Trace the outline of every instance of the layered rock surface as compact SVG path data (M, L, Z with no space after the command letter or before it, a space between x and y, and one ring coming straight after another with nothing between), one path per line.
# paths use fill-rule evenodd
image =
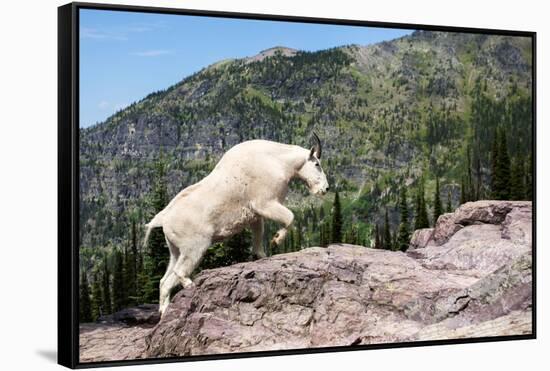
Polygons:
M162 320L152 329L142 324L131 327L117 322L102 328L81 330L81 343L85 344L85 359L109 353L109 357L157 357L319 347L520 334L531 334L532 277L531 266L531 202L480 201L464 204L455 213L442 215L433 231L425 232L420 244L416 233L406 253L339 244L326 248L316 247L246 263L201 272L194 280L195 285L177 293ZM103 342L95 347L90 345L94 334L97 338L104 333ZM108 338L116 335L120 340L110 346ZM112 347L102 352L101 346Z

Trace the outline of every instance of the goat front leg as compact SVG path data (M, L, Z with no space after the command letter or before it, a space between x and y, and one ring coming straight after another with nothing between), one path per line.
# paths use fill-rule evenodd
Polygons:
M271 241L272 244L280 245L284 239L287 233L288 229L291 225L294 219L293 213L287 208L278 202L276 201L272 201L263 205L262 205L256 209L256 212L263 217L274 221L283 225L282 229L279 229Z

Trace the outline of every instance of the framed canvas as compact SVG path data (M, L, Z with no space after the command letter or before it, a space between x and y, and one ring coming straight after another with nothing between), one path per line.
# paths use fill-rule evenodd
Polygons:
M59 8L58 133L58 358L61 365L74 368L481 342L535 338L536 199L535 148L536 36L534 32L439 26L82 3L72 3Z

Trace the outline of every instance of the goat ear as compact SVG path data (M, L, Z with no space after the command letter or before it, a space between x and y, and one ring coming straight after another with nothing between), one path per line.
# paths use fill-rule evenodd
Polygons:
M319 138L315 132L312 132L313 138L315 142L314 149L315 147L315 154L318 159L321 159L322 148L321 143Z
M314 156L316 149L315 145L314 147L311 148L309 155L309 159L312 159Z

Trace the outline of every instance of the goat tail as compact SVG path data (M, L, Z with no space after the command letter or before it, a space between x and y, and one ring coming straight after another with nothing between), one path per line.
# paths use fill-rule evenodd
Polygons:
M162 227L163 223L162 222L162 212L157 214L153 217L153 218L149 223L145 224L146 229L145 231L145 235L143 243L144 248L147 248L147 244L149 239L150 234L153 228Z

